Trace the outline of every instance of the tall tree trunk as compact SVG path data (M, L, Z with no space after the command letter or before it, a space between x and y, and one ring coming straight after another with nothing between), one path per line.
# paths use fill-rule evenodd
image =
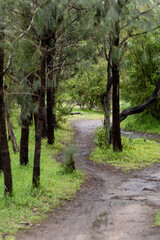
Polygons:
M120 80L119 71L119 36L120 32L119 21L116 21L115 26L115 30L113 38L113 50L112 65L112 69L113 87L113 99L112 97L113 103L113 119L112 121L113 123L112 128L113 126L112 132L113 150L116 151L122 151L121 137L120 126L120 115L119 96L119 78Z
M57 125L56 120L56 114L55 110L56 106L56 89L57 91L55 84L54 85L52 91L52 102L53 116L53 122L54 130L55 130Z
M48 144L53 144L54 142L54 120L52 106L53 95L53 91L52 87L48 87L47 90L47 115L48 131Z
M48 78L47 95L47 116L48 134L48 144L53 144L55 139L54 132L55 128L54 127L54 115L53 111L54 91L54 80L55 82L54 75L54 59L53 61L54 54L54 50L53 52L48 54L47 56L47 60ZM55 40L55 35L53 35L53 43ZM50 47L50 42L48 44ZM52 47L53 49L53 46Z
M43 109L43 119L42 134L42 138L47 138L48 136L48 130L47 117L47 113L46 104Z
M5 193L10 193L8 194L12 195L12 181L11 166L9 152L7 138L6 130L5 115L4 95L3 90L3 81L4 57L4 48L3 44L4 40L4 31L1 27L0 36L0 144L1 160L2 158L4 177Z
M0 151L0 173L3 172L3 166L1 153Z
M34 158L33 177L33 184L36 188L37 187L40 185L40 165L41 147L42 128L43 122L43 111L45 104L45 96L46 78L46 73L45 75L46 69L46 44L44 43L42 43L42 48L43 46L42 52L43 50L42 56L40 68L40 74L41 84L39 100L39 104L36 124L35 133L35 149Z
M111 100L112 92L112 78L111 63L112 51L112 47L110 43L110 47L108 59L106 56L106 60L108 61L107 74L108 75L107 88L106 97L104 99L104 103L105 119L104 123L105 125L105 133L106 137L105 138L107 148L111 143L110 137L111 125L110 121L111 107L111 102L112 98Z
M22 122L21 120L22 124L21 133L20 148L20 163L21 165L25 165L25 166L27 165L29 161L28 156L29 138L29 128L31 120L31 118L24 119L22 115Z

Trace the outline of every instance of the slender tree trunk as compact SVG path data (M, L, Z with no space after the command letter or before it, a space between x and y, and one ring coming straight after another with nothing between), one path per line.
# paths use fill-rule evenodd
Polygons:
M52 91L52 102L53 116L53 122L54 130L55 130L57 125L56 120L56 114L55 110L56 106L56 88L54 84Z
M3 172L3 166L1 153L0 151L0 173Z
M37 117L35 132L35 149L34 158L33 177L33 184L36 188L37 187L40 185L40 165L41 147L42 128L43 122L43 111L45 104L45 96L46 78L46 74L45 76L46 68L46 44L44 43L42 44L43 50L42 48L43 54L41 61L41 65L40 74L41 84L39 100L39 105Z
M49 73L48 74L48 78L47 95L47 116L48 134L48 144L53 144L55 139L54 132L54 120L55 118L53 112L53 107L54 96L54 77L54 66L53 62L54 52L52 54L48 54L47 57L47 68ZM53 41L55 37L54 35L53 39ZM48 44L49 46L49 43Z
M14 153L18 152L18 146L14 131L12 125L11 120L10 122L10 117L7 111L6 114L6 118L7 122L8 134L10 140L12 144L12 146Z
M47 90L47 114L48 130L48 144L53 144L54 142L54 120L52 106L53 94L52 87L48 87Z
M42 134L42 138L47 138L48 136L48 131L47 116L47 111L46 106L44 106L43 111L43 119Z
M119 71L119 36L120 32L119 21L116 21L115 26L115 32L113 38L113 54L114 54L112 58L112 69L113 87L113 127L112 132L113 150L116 151L122 151L121 137L120 126L120 115L119 96L119 78L120 80Z
M29 161L28 156L29 138L29 128L31 120L32 119L26 118L28 119L24 119L22 115L22 124L21 133L20 148L20 163L21 165L25 165L25 166L27 165Z
M107 90L106 95L104 103L105 119L104 124L105 122L105 130L106 140L106 144L107 148L111 143L110 138L111 125L110 121L111 107L111 102L112 98L111 100L112 92L112 78L111 63L112 51L112 47L110 43L110 47L108 59L105 59L108 61L107 74L108 75Z
M0 38L0 144L1 160L2 158L4 177L5 193L10 193L8 194L12 195L12 181L11 166L9 152L7 138L6 130L5 117L5 107L4 102L3 83L3 78L4 60L4 50L3 46L4 36L4 31L1 27Z

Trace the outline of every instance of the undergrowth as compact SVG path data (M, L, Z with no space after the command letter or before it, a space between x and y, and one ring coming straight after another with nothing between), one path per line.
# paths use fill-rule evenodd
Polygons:
M114 152L112 146L110 148L106 148L105 145L105 141L104 139L105 135L104 130L105 129L101 128L96 130L96 134L95 141L96 147L94 151L91 155L90 159L98 163L102 163L102 164L106 163L114 165L114 166L123 168L123 170L137 169L149 166L160 161L160 149L158 144L154 141L147 140L142 138L136 139L122 137L123 152Z
M160 209L156 215L154 221L155 219L153 226L154 227L160 226Z
M42 139L41 166L41 181L40 188L36 189L32 189L32 175L33 167L34 145L34 129L32 125L30 132L29 159L29 164L25 167L19 165L19 153L15 154L13 152L10 143L10 153L12 169L13 185L13 197L11 198L4 197L4 185L3 176L1 173L0 176L0 240L4 233L11 235L21 229L27 229L37 223L48 215L45 214L63 202L62 200L67 200L72 199L80 188L81 183L85 180L82 171L76 170L67 173L59 174L63 170L63 166L55 161L57 154L64 150L67 144L71 141L73 133L70 124L66 123L60 127L62 128L56 131L55 135L56 141L54 146L49 146L46 139ZM20 129L17 123L17 119L13 116L12 120L15 130L16 137L19 144L20 136ZM12 236L8 236L8 239L12 239Z
M148 114L140 113L142 114L132 115L128 117L121 123L121 127L127 130L130 130L140 132L145 132L149 133L160 134L160 120L159 120L155 118L150 114Z

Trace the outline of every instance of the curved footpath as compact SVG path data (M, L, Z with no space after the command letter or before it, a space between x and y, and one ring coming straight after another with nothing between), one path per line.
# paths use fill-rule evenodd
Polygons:
M77 152L76 159L76 166L86 172L88 179L86 183L82 188L75 199L69 202L65 206L51 214L48 220L43 223L38 227L34 227L26 233L18 235L16 239L19 240L75 240L160 240L160 228L151 228L154 215L160 207L160 163L139 171L132 171L125 173L110 166L106 166L98 165L88 160L88 157L93 147L93 132L95 128L102 124L100 120L82 120L73 122L76 133Z

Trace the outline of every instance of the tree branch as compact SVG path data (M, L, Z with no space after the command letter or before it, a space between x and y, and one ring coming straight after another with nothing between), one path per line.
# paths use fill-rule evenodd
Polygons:
M33 24L35 17L35 15L38 9L38 6L35 11L32 19L31 20L30 24L27 29L18 36L15 41L19 40L20 39L30 30ZM10 67L13 55L12 51L11 51L10 55L9 56L6 68L3 70L3 75L5 75L9 68ZM15 43L14 41L12 50L14 49L14 43Z
M129 115L134 115L132 114L140 113L147 109L151 104L157 101L159 95L160 89L160 77L157 84L157 85L150 98L145 102L137 106L126 109L120 113L120 122L121 122L126 119Z
M121 48L122 46L129 38L139 36L146 34L150 32L152 32L160 28L160 26L158 26L148 31L146 31L139 33L131 34L127 36L121 41L120 46Z
M160 5L160 3L158 3L151 8L143 12L142 12L138 15L135 17L131 19L133 20L131 20L120 29L121 30L125 28L131 23L133 23L131 22L146 14L152 11L152 10Z

